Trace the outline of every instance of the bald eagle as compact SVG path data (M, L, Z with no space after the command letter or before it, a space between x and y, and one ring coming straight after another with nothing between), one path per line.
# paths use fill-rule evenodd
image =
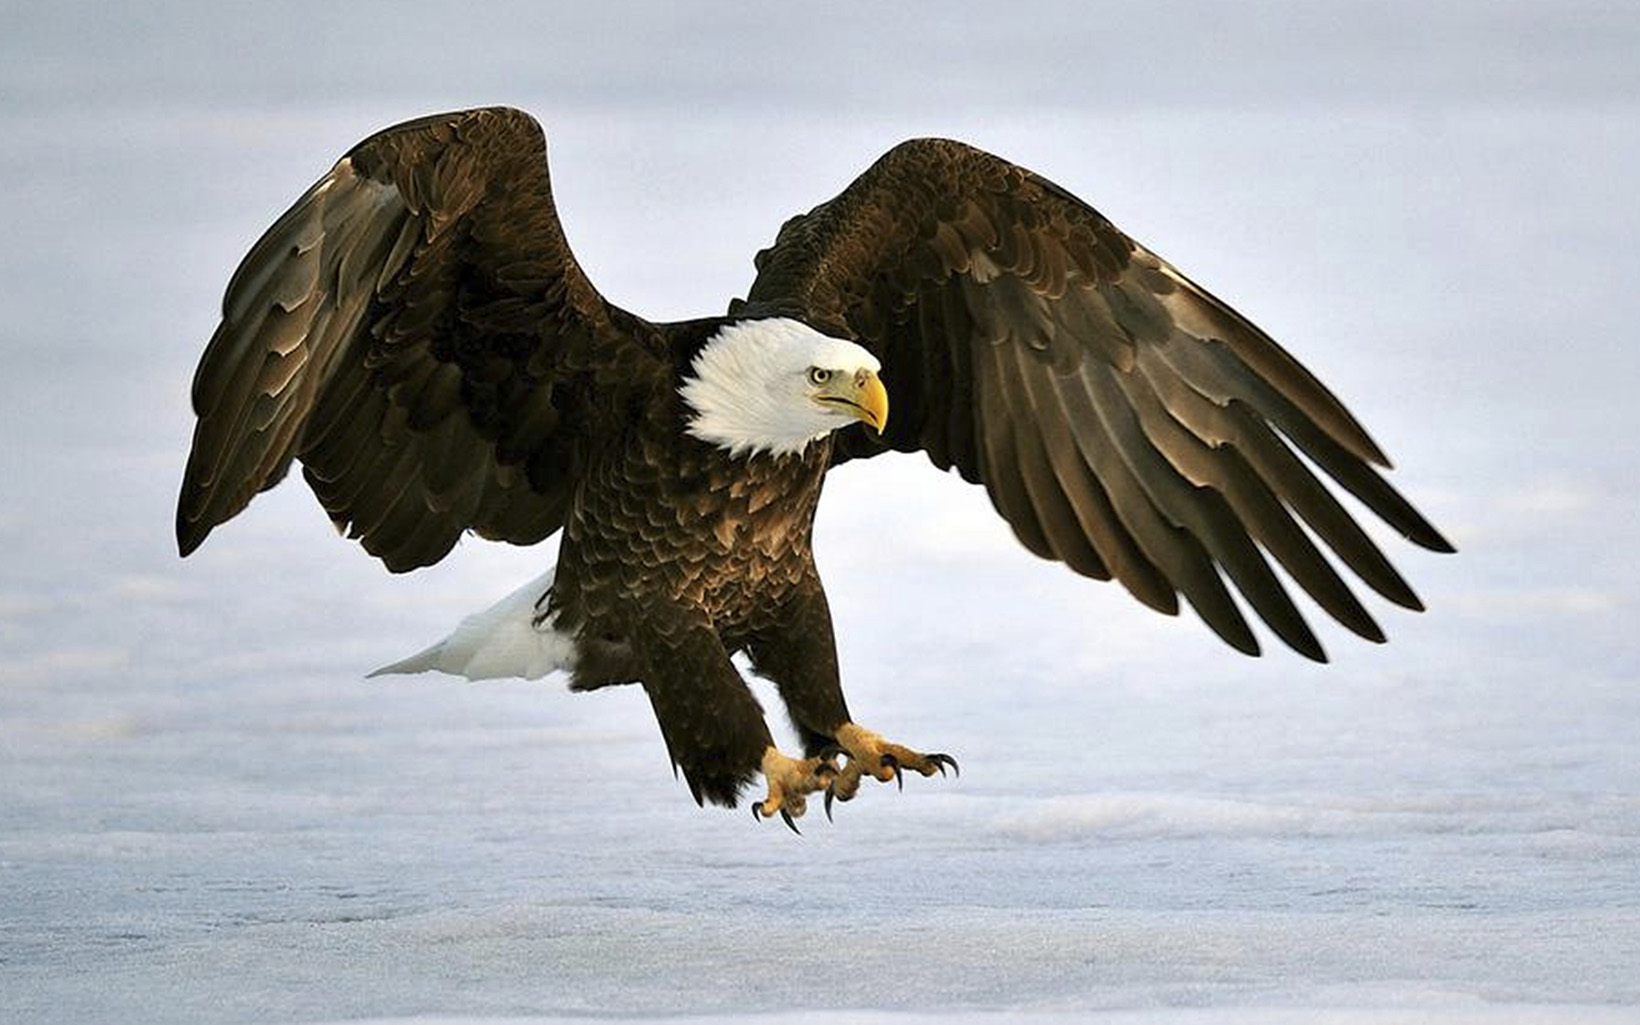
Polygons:
M753 813L792 821L812 794L848 801L866 776L883 781L956 769L951 757L898 745L853 721L841 688L830 614L811 550L812 524L826 473L844 460L911 451L981 487L1025 548L1093 579L1115 579L1150 608L1176 615L1181 595L1228 645L1252 655L1260 648L1230 588L1290 647L1315 660L1326 656L1267 557L1340 624L1374 642L1385 636L1315 541L1389 602L1419 610L1420 600L1320 478L1323 473L1418 546L1450 552L1450 544L1377 472L1389 462L1343 404L1273 340L1068 192L1034 173L959 142L920 138L892 148L834 199L786 222L728 315L654 324L605 301L573 259L553 205L542 128L519 110L491 107L426 117L383 130L354 147L268 230L239 265L191 387L197 422L177 509L177 541L184 557L300 460L306 481L335 523L396 573L439 562L465 533L524 545L561 533L556 567L425 651L381 671L533 676L564 669L576 690L639 682L649 698L672 761L696 799L730 806L760 774L766 788ZM739 653L778 688L803 750L782 753L731 657Z

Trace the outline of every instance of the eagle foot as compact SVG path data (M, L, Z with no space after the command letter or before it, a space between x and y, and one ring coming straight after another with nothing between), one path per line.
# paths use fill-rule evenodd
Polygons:
M944 753L921 753L886 740L878 734L852 723L846 723L833 735L836 743L834 750L847 760L825 791L824 804L829 819L834 799L847 802L855 796L862 778L868 775L882 782L892 779L903 789L903 770L912 770L926 777L936 774L947 775L947 769L960 776L960 769L955 759Z
M761 770L767 781L768 793L765 799L752 805L752 813L757 819L771 818L778 814L787 826L795 833L801 833L794 821L805 813L807 794L829 789L841 772L833 760L825 756L797 759L787 756L771 745L762 757Z

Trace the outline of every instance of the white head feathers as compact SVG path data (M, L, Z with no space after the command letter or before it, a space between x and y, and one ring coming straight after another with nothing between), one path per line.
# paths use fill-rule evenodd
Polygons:
M879 361L858 344L819 333L794 319L776 318L742 321L726 325L706 343L694 359L679 392L695 413L686 426L690 435L728 450L732 455L800 453L812 441L861 418L834 403L817 400L819 385L835 375L849 380L864 371L874 378L880 367Z

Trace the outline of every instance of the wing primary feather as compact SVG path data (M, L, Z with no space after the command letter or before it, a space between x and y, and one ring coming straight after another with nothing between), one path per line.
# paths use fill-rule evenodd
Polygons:
M1233 521L1243 524L1251 538L1272 554L1300 586L1336 620L1366 639L1383 642L1384 634L1256 470L1244 458L1236 443L1211 444L1178 420L1148 387L1127 387L1138 421L1151 443L1193 485L1209 487L1227 502Z
M1003 399L1015 412L1013 419L1023 426L1012 432L1020 477L1025 489L1025 496L1055 557L1079 574L1098 579L1109 579L1109 571L1092 546L1071 502L1066 498L1061 480L1042 436L1029 425L1038 420L1035 401L1027 382L1040 368L1021 364L1030 359L1019 345L995 347Z
M1114 509L1145 555L1186 598L1213 630L1228 643L1247 654L1259 654L1258 643L1201 541L1187 530L1165 520L1136 468L1129 461L1135 454L1125 451L1104 410L1095 399L1088 379L1095 374L1115 372L1103 364L1085 362L1081 375L1060 381L1061 396L1076 428L1073 433L1083 454L1101 480L1107 481Z
M1056 477L1085 536L1101 565L1145 605L1167 614L1177 614L1177 594L1152 561L1135 545L1132 537L1119 520L1103 484L1090 467L1073 437L1078 428L1055 377L1030 367L1022 376L1031 396L1031 404L1038 412L1037 423L1042 427L1035 432L1047 452Z
M248 355L234 369L226 393L210 402L211 411L200 417L179 503L179 543L191 550L201 542L212 526L243 508L271 475L282 476L289 459L288 451L268 451L268 424L256 425L257 402L261 393L258 387L267 362ZM304 328L296 316L275 308L259 335L265 342L268 332L300 332Z
M941 289L944 334L930 338L925 336L922 342L926 346L942 348L950 358L949 388L943 396L946 411L945 420L949 465L954 465L962 477L971 483L979 483L981 478L976 452L976 418L977 404L975 395L974 346L970 341L973 325L966 301L960 289ZM924 303L931 303L931 297L924 297Z
M985 361L989 371L978 379L978 415L981 419L976 431L981 441L981 474L994 505L1013 530L1018 540L1030 551L1043 558L1053 559L1053 551L1031 506L1018 464L1011 417L1002 390L1002 378L995 346L978 342L981 352L975 362Z
M1143 390L1142 380L1112 371L1100 372L1095 369L1081 378L1090 391L1091 400L1135 479L1164 518L1196 539L1224 570L1260 616L1291 648L1319 662L1326 657L1316 637L1260 552L1218 492L1189 482L1156 450L1140 424L1134 393Z
M1416 594L1360 526L1265 421L1239 400L1221 407L1181 381L1177 375L1156 368L1147 361L1140 366L1171 416L1210 444L1227 443L1249 464L1252 473L1305 522L1328 547L1359 577L1379 594L1402 607L1422 608Z
M1277 426L1296 443L1297 447L1324 469L1348 491L1363 502L1406 539L1431 551L1450 553L1456 550L1398 491L1368 465L1352 459L1347 451L1332 438L1304 421L1278 421Z
M1414 543L1434 551L1452 551L1451 545L1369 465L1298 408L1286 396L1238 360L1225 345L1209 344L1175 344L1157 348L1157 353L1200 392L1221 405L1239 399L1280 430L1321 469L1367 505L1377 515Z
M922 361L916 381L958 381L952 366L952 345L946 339L965 337L946 323L947 306L933 296L917 302L915 308L919 338L928 339L928 344L916 345L913 340L892 347L897 350L922 353ZM930 410L926 388L909 387L895 390L902 396L912 396L908 401L900 402L891 397L891 406L898 418L901 406L911 406L916 410L912 420L913 436L908 439L911 445L919 443L935 466L948 470L955 463L948 416L940 416L938 408ZM963 401L958 395L945 395L947 406ZM891 375L887 380L896 381L900 379Z
M1198 339L1223 345L1258 379L1265 382L1359 460L1388 468L1391 462L1342 402L1277 342L1221 300L1146 249L1135 254L1135 260L1178 283L1179 288L1159 298L1182 330Z
M1239 450L1227 447L1218 451L1219 473L1217 488L1229 502L1237 518L1248 525L1255 540L1272 554L1293 579L1335 620L1362 638L1383 644L1387 637L1353 592L1271 491L1243 459Z
M239 265L225 290L222 311L224 321L236 324L285 293L280 282L287 277L292 260L309 261L316 267L315 246L324 232L320 215L328 194L338 183L338 172L334 169L310 188L262 235Z

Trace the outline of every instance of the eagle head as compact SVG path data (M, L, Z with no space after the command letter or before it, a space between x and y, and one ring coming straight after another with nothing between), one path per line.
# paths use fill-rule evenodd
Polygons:
M864 422L880 433L887 421L887 393L879 377L880 363L869 351L850 341L828 336L790 318L768 318L727 323L699 349L679 390L692 412L685 427L690 435L741 456L762 453L782 455L802 452L809 443L851 423Z

